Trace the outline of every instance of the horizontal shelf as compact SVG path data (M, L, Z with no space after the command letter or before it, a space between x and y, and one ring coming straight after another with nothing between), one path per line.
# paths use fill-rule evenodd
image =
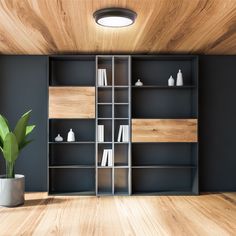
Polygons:
M72 195L70 196L75 195L94 195L96 194L95 191L83 191L79 192L81 191L77 192L79 191L75 192L60 192L54 191L56 192L52 191L48 191L50 192L47 194L52 195L62 195L60 196L67 195L69 196Z
M115 163L114 168L129 168L129 166L127 165L116 165Z
M131 194L134 195L147 196L162 195L171 195L175 196L176 195L181 195L185 196L184 195L188 196L192 195L196 195L199 194L192 191L164 191L148 192L135 192L135 191Z
M110 142L96 142L99 144L112 144L111 140Z
M145 88L149 89L147 88L154 89L193 89L197 87L198 86L193 85L177 86L166 86L150 85L145 85L141 86L132 86L132 88L143 88L147 89Z
M50 169L64 169L69 168L67 169L78 168L95 168L95 166L93 165L62 165L58 166L49 166Z
M139 169L143 168L141 169L148 168L181 168L179 169L186 168L196 168L196 166L190 165L145 165L141 166L132 166L132 168L137 168L135 169L141 168Z
M129 88L129 86L127 85L112 85L114 86L110 85L106 85L108 86L98 86L96 87L100 89L101 88L119 88L117 89L122 88Z
M74 142L47 142L50 144L95 144L95 141L76 141Z
M98 165L97 168L102 169L109 169L114 167L112 166L104 166Z
M183 143L188 144L198 144L198 142L132 142L132 144L141 144L156 143L164 143L162 144L166 143L181 144L185 144Z
M129 142L114 142L114 144L129 144Z
M113 103L97 103L97 105L112 105ZM116 105L129 105L129 103L114 103L115 106Z

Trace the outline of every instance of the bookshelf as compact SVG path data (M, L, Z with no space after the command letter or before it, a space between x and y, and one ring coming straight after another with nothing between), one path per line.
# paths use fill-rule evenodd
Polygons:
M48 143L48 194L91 195L95 195L95 129L95 56L53 56L49 57L49 96ZM67 142L67 134L71 127L75 134L76 142ZM55 137L59 134L64 138L63 142L55 142Z
M48 128L48 190L49 194L95 195L99 196L108 195L160 195L164 194L177 195L187 195L198 194L198 76L198 57L189 55L168 55L164 56L154 55L62 55L49 57L49 105ZM180 68L184 78L184 86L179 87L175 86L170 87L166 84L171 74L176 80L176 74ZM107 149L112 150L112 163L102 166L103 153ZM128 140L118 141L120 126L128 127ZM101 85L98 81L98 69L105 69L107 85ZM75 142L66 142L66 136L71 127L77 136ZM98 128L101 124L105 127L102 142L98 137ZM59 132L64 139L63 142L55 142L54 138ZM136 79L140 79L145 84L140 87L135 86Z
M97 73L96 80L96 117L97 131L98 129L98 125L104 125L104 142L96 142L96 168L97 172L96 177L96 191L97 195L116 195L123 194L127 195L131 194L131 144L130 140L123 142L118 142L119 130L121 125L125 125L129 127L129 135L130 133L130 118L131 113L130 102L131 98L130 77L130 56L120 55L113 56L99 55L96 58L97 71L105 68L107 77L107 86L99 86L99 72ZM112 149L112 165L108 166L102 166L103 153L105 149Z

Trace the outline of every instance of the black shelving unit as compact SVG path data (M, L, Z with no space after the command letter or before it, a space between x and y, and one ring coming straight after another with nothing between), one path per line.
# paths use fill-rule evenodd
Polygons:
M198 57L189 55L168 55L164 56L152 55L135 55L131 56L121 55L75 55L67 56L49 56L49 87L91 87L95 89L96 110L94 118L48 118L48 193L61 195L65 194L76 195L95 195L99 196L108 195L187 195L198 194L198 174L199 170L198 159L198 142L132 142L132 119L198 119ZM117 142L119 125L130 125L130 140L126 142ZM184 78L184 86L177 86L169 87L167 83L168 79L171 75L176 79L176 74L180 68ZM104 149L112 149L113 159L112 166L101 166L102 153ZM107 69L107 86L97 86L97 69ZM104 142L97 142L97 128L100 124L105 126ZM76 136L76 142L66 142L66 136L71 127ZM59 132L64 139L64 142L55 142L55 138ZM139 87L135 86L135 82L140 78L144 85Z
M148 56L138 55L132 57L132 118L141 119L198 119L198 56ZM132 143L132 193L139 195L157 195L168 194L185 195L198 194L198 142L193 143L189 142L184 143L162 142L159 143L147 142ZM184 86L178 86L168 87L168 78L172 75L175 79L179 68L183 72ZM135 86L136 79L141 79L143 86Z
M57 118L49 119L48 124L48 130L49 134L48 141L48 152L49 156L48 161L48 194L69 195L95 195L95 118L81 118ZM58 87L86 87L91 86L95 87L95 56L89 56L84 55L80 56L55 56L49 57L49 86ZM76 141L74 142L66 142L67 134L71 127L75 133ZM64 138L63 142L55 142L55 137L59 134Z

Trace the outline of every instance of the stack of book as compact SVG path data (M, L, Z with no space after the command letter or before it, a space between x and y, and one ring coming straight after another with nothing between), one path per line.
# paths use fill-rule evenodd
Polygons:
M106 69L98 69L98 86L107 86L107 76Z
M103 152L101 164L101 166L112 166L112 149L104 149Z
M117 142L129 142L129 126L127 125L120 125L119 129Z
M100 142L104 142L104 125L98 125L97 134L97 141Z

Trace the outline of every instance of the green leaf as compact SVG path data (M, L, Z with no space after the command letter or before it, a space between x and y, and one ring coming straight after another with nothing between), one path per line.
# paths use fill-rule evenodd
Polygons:
M9 131L8 122L6 122L6 118L1 115L0 116L0 137L2 144L7 134L8 132L9 134Z
M19 119L19 120L16 125L15 130L14 128L14 133L16 137L18 144L18 145L20 148L23 143L25 139L26 133L26 129L30 116L30 114L32 110L31 110L27 112Z
M27 146L29 144L33 141L33 139L31 140L25 140L21 147L20 146L20 150Z
M35 125L31 125L26 127L26 132L25 136L29 135L34 129L36 126Z
M0 147L1 152L4 153L3 150L3 149L4 148Z
M7 162L14 163L16 160L18 156L19 152L17 140L15 134L11 132L9 132L6 136L4 141L3 150L4 157L6 161Z

